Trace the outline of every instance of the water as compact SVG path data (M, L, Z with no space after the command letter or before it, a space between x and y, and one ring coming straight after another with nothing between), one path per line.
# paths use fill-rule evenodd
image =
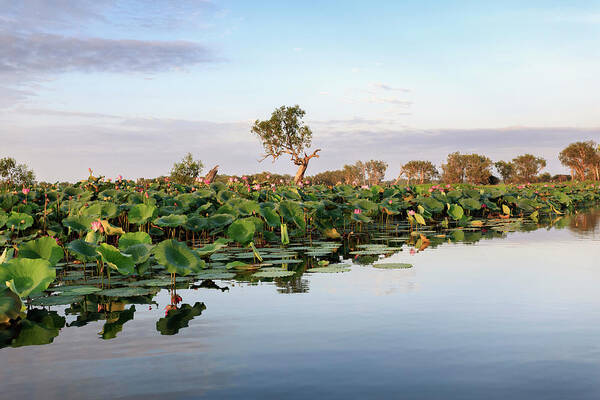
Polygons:
M178 291L184 304L204 303L206 308L175 335L160 335L156 326L171 298L166 289L154 296L155 305L134 305L133 320L127 321L113 340L99 339L105 321L93 321L81 327L64 327L50 345L0 349L0 392L4 398L88 399L125 398L328 398L484 399L596 399L600 397L600 248L599 212L573 218L563 229L548 228L509 234L506 238L480 241L474 244L444 244L412 255L404 250L385 261L410 262L415 268L402 270L381 270L354 264L351 272L339 274L305 274L291 284L216 282L230 290L203 289ZM78 315L67 314L67 324L72 324ZM65 306L51 307L63 316Z

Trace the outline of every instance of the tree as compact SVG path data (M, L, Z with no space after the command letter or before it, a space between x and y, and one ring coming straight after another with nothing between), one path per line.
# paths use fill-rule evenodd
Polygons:
M501 176L503 181L506 183L512 181L512 180L514 176L515 169L515 165L511 162L507 162L502 160L497 162L494 165L495 168Z
M354 165L344 165L343 170L343 174L345 184L350 184L354 185L363 184L365 180L365 169L363 164L361 161L357 161Z
M487 157L482 155L476 154L463 155L465 166L465 178L468 183L473 184L484 184L488 183L491 173L490 169L492 164L491 160Z
M182 159L179 163L174 163L173 167L170 173L170 178L176 183L181 184L192 185L199 176L203 168L203 163L199 160L194 160L191 153L187 153Z
M31 186L35 183L35 173L25 164L17 164L15 159L10 157L7 157L0 159L0 176L2 179L4 185Z
M401 167L401 175L404 175L407 179L409 185L412 178L413 179L418 177L420 185L427 181L431 181L434 177L438 175L438 172L434 164L429 161L419 160L414 160L408 162ZM398 178L396 182L398 182L400 178Z
M448 155L446 164L442 164L443 175L442 180L448 183L458 183L467 182L473 184L481 184L488 183L491 174L490 170L492 163L488 157L474 153L472 154L461 155L458 151Z
M593 173L596 179L600 179L599 172L600 174L599 168L594 168L597 163L598 155L595 141L586 141L584 142L575 142L570 144L560 152L559 157L560 162L571 169L571 175L573 179L575 173L580 180L585 180L586 174L588 171Z
M313 183L318 184L323 184L329 186L333 186L337 184L345 181L344 176L344 170L329 170L331 171L326 171L319 173L315 175L310 178Z
M297 105L290 107L282 106L273 112L270 119L262 121L256 120L251 131L258 136L262 143L265 153L262 161L271 156L274 161L283 154L289 154L293 163L298 166L294 181L297 185L302 181L310 160L314 157L319 157L318 152L322 149L316 149L312 154L308 155L304 150L310 148L312 140L312 130L301 121L306 112Z
M464 181L465 173L464 156L458 152L454 152L447 156L447 162L444 164L442 164L442 180L447 183L461 183Z
M366 174L368 177L368 184L373 185L380 184L383 179L384 179L386 170L387 170L388 164L381 160L370 160L364 163Z
M514 171L515 177L518 181L523 182L529 182L538 175L541 169L543 169L546 165L546 160L540 157L536 157L531 154L524 154L513 159L512 163L514 166Z

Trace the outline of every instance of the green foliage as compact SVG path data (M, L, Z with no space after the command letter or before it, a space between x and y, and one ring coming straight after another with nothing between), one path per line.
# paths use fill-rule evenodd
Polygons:
M14 292L23 299L33 295L39 294L48 288L49 285L53 282L56 277L56 272L49 262L43 259L14 258L0 265L0 290L4 285Z
M4 185L11 185L29 187L35 184L35 173L25 164L17 164L15 158L6 157L1 159L0 160L0 176Z
M43 237L41 238L27 242L19 247L19 251L18 255L20 258L43 259L49 262L51 266L55 266L64 256L64 250L56 243L55 239L48 237Z
M202 268L204 263L188 248L186 244L175 240L164 240L155 247L154 252L155 257L158 262L166 267L169 272L172 273L184 276L190 273L199 272Z
M200 175L203 169L203 163L199 160L194 160L192 153L187 153L180 162L176 162L173 166L170 173L170 178L176 183L185 185L189 185L193 184Z

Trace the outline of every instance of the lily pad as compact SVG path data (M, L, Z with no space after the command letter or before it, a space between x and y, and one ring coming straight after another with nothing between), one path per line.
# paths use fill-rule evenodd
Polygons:
M411 268L414 266L412 264L406 263L377 263L372 265L374 268L383 269L406 269Z
M81 295L60 295L56 296L39 297L33 300L32 300L31 304L35 306L49 306L64 305L68 305L80 302L85 298Z
M263 271L260 271L253 274L252 277L261 278L279 278L292 276L296 273L294 271L278 270L267 270Z
M119 288L107 289L94 293L98 295L113 297L125 297L142 296L147 295L153 293L152 289L148 289L141 287L121 287Z
M345 264L334 264L324 267L320 267L308 269L306 272L317 273L339 273L346 272L350 271L350 268Z

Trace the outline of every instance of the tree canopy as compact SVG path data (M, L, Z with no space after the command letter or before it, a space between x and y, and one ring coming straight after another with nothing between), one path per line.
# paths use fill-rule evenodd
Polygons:
M10 157L7 157L0 159L0 176L2 179L2 183L6 185L29 186L33 185L36 179L35 174L26 164L18 164L14 158Z
M275 160L284 154L289 154L293 163L299 166L295 179L296 184L301 182L303 178L310 159L317 156L320 149L316 149L312 154L308 155L305 150L311 147L312 139L312 131L302 120L306 112L301 109L299 105L289 107L283 106L275 109L268 120L256 120L251 131L258 136L263 146L265 153L262 160L270 157Z
M192 184L199 177L201 172L203 168L203 163L199 160L194 160L192 153L187 153L180 162L174 163L173 167L170 173L170 177L175 183L182 184Z

